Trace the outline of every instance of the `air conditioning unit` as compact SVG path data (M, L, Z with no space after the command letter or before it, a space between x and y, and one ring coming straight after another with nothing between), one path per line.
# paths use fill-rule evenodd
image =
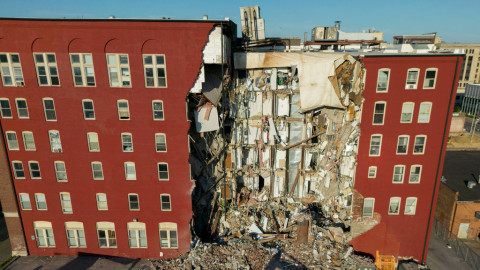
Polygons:
M408 84L410 85L407 85L406 89L415 89L416 87L416 85Z
M480 219L480 211L476 211L475 214L475 218Z

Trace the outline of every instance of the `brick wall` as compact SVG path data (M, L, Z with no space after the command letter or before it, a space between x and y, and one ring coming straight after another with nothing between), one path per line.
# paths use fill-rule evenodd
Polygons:
M455 203L458 198L458 192L456 192L449 187L443 183L441 183L439 190L438 198L436 208L435 215L435 219L439 220L443 226L450 229L451 224L452 220Z

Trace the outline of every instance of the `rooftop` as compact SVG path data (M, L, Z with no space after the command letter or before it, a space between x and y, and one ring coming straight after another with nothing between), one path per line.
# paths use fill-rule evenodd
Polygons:
M480 151L447 151L446 153L443 171L443 176L445 176L447 180L445 184L455 191L459 192L458 201L480 201L480 184L477 183L480 172ZM474 181L478 184L470 189L468 188L466 183L471 180Z

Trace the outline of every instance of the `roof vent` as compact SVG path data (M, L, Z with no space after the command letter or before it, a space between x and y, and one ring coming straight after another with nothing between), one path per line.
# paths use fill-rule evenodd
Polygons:
M470 179L467 183L467 187L470 189L471 189L477 185L477 183L475 181L471 180Z
M111 15L110 14L109 19L115 19L115 16L113 15Z
M208 20L208 15L203 15L203 20Z

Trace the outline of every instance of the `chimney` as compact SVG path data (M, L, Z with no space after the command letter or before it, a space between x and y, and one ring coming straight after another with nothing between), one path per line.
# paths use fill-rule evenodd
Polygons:
M335 27L338 29L336 30L340 30L340 25L341 21L337 20L336 22L335 20Z

